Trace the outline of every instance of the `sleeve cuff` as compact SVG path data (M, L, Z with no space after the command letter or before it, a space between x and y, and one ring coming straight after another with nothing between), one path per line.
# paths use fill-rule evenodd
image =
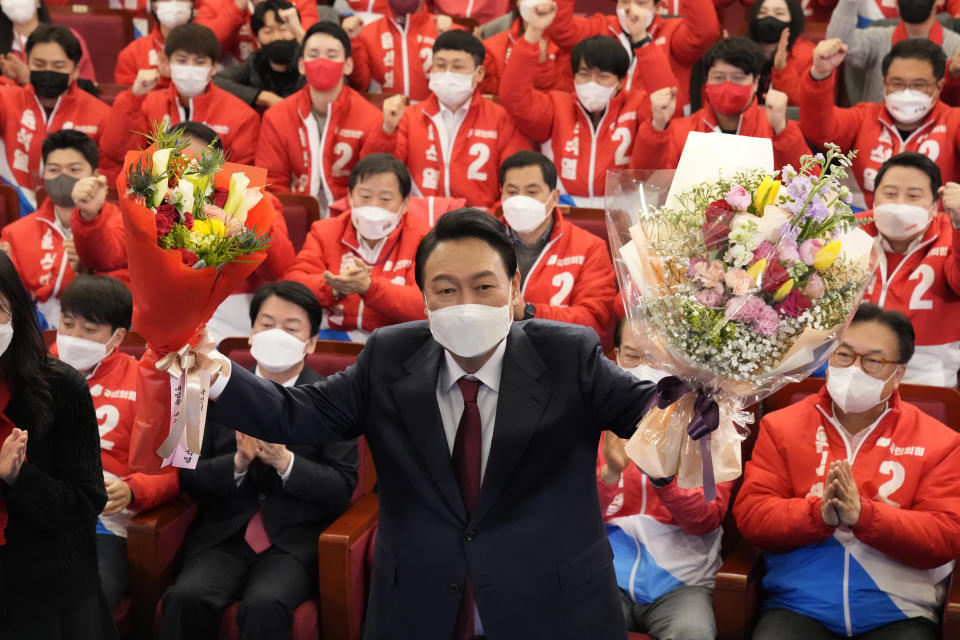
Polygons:
M225 373L221 373L216 380L211 386L209 392L210 401L217 401L224 391L230 379L231 374L229 371Z
M242 483L248 472L247 471L241 472L243 473L238 473L234 471L233 474L234 482L238 488Z
M290 460L284 472L280 474L280 478L283 484L287 482L291 475L295 459L295 455L291 450L290 455Z

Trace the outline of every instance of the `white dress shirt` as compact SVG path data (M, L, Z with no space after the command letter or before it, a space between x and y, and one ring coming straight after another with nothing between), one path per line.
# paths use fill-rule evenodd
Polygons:
M438 117L433 119L437 126L440 139L442 155L445 162L449 161L456 135L459 129L466 117L472 101L472 96L463 106L455 112L445 106L441 102Z
M290 455L290 460L284 472L280 474L280 479L284 485L291 475L294 462L295 455L291 450ZM240 473L234 472L234 479L238 487L239 487L247 473L247 471ZM283 382L282 386L287 387L291 387L295 386L296 381L299 377L299 373L288 380ZM262 372L258 364L254 373L259 377L263 378Z

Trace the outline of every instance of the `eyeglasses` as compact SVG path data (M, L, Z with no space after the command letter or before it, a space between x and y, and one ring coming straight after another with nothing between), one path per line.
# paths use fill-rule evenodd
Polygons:
M916 80L909 83L899 79L892 79L884 83L886 88L894 92L902 91L908 89L923 93L930 93L936 86L936 82L931 82L924 80Z
M874 354L861 354L847 348L842 347L834 351L830 358L830 363L843 369L852 365L859 359L864 373L873 374L879 373L887 364L901 364L896 360L891 360L882 358Z

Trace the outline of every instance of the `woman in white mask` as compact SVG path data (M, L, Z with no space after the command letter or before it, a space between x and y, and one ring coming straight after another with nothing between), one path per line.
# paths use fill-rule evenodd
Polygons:
M114 83L132 85L141 69L151 69L156 70L163 55L164 42L172 29L193 20L194 4L192 0L154 0L148 4L153 17L153 28L150 32L128 44L120 53L117 59L114 74ZM169 86L169 75L160 78L158 86L163 87Z
M861 218L874 220L862 228L875 236L881 258L875 279L864 298L888 309L902 312L910 319L916 331L916 354L909 364L904 380L909 383L954 387L957 383L957 372L960 367L960 328L956 323L943 321L960 313L960 275L954 243L955 225L960 224L960 184L948 183L941 188L941 172L935 162L921 153L905 152L891 158L878 169L873 211L861 214ZM937 195L941 194L944 213L938 213Z
M30 81L30 71L26 59L26 42L38 25L51 23L50 15L44 0L1 0L0 5L0 73L20 85L27 85ZM89 55L85 41L77 32L71 29L73 34L81 44L82 56L78 66L80 78L93 82L97 81L93 65Z

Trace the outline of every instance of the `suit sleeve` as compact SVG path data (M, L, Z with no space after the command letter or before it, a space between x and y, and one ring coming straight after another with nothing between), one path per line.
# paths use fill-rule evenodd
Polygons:
M234 459L236 451L235 447L224 451L217 451L216 444L218 433L227 428L211 421L208 417L199 461L195 469L180 469L179 474L179 482L183 490L193 497L202 500L232 497L246 491L253 491L252 486L246 479L238 486L234 478ZM211 402L210 411L217 405ZM234 364L234 370L240 369Z
M538 45L529 43L525 38L521 38L514 44L511 56L507 61L504 70L499 93L501 104L514 121L519 131L536 142L541 143L551 138L555 114L555 105L548 93L535 89L535 81L538 70L540 50Z
M571 292L568 306L554 306L547 304L536 304L536 317L545 319L578 324L594 328L601 337L608 330L612 312L612 303L617 291L613 266L605 246L599 242L591 245L585 257L584 265Z
M107 272L127 267L127 259L124 226L120 210L110 203L105 203L100 214L91 220L85 220L75 208L71 218L71 227L77 253L82 265L95 272Z
M640 381L604 355L597 334L592 331L584 330L580 333L579 362L578 372L580 379L580 386L595 419L594 424L604 425L622 438L629 438L636 430L637 425L644 415L646 407L655 392L655 384L649 381Z
M707 50L720 36L720 28L717 16L717 12L711 0L681 0L681 13L680 24L671 34L669 44L671 57L685 67L692 67L703 55Z
M263 118L261 134L259 138L259 144L256 148L255 161L256 166L267 168L268 190L276 194L291 193L291 177L292 173L286 148L288 144L287 138L280 133L274 121L279 117L279 113L272 108L267 110Z
M59 376L54 389L60 399L54 421L47 433L39 436L49 438L53 452L54 468L42 469L30 460L30 444L28 439L27 456L14 485L6 487L4 497L11 517L21 518L35 528L48 531L70 530L79 527L94 527L97 516L106 504L106 498L100 454L98 422L86 382L73 370Z
M158 474L135 473L123 479L129 485L134 495L134 502L130 503L130 508L139 511L147 510L165 503L173 499L179 494L180 488L179 477L174 467L168 467L165 471Z
M242 118L237 125L237 130L230 143L231 161L235 163L253 165L255 161L255 157L260 131L260 116L252 109L244 106L244 111L236 114Z
M772 142L775 159L775 166L781 167L786 165L799 166L801 156L810 153L810 148L803 136L799 126L795 121L788 120L787 125L780 133L773 136Z
M321 454L314 460L298 453L295 456L290 476L283 485L283 491L295 497L322 505L340 513L346 509L358 481L357 469L358 465L357 440L330 443L323 446Z
M856 108L843 109L833 105L835 73L825 80L816 81L809 72L805 74L799 107L800 117L799 122L802 133L814 144L819 146L828 141L834 142L842 149L848 149L852 146L863 121L862 112Z
M114 84L132 85L139 70L136 55L134 43L130 43L119 54L114 74Z
M329 307L337 303L331 288L324 282L323 273L329 269L322 247L320 237L324 229L321 225L323 221L318 221L313 224L300 251L296 256L294 262L284 275L284 279L297 281L308 287L316 296L322 307Z
M787 455L782 445L773 438L770 422L766 418L761 421L758 438L751 459L746 465L743 484L734 506L734 513L738 527L746 539L765 550L777 552L785 552L823 541L833 533L833 529L827 526L820 515L821 499L815 496L804 498L795 497L786 474L788 467Z
M129 88L118 95L103 126L99 148L101 155L109 158L110 162L122 168L126 150L139 148L137 131L149 131L149 125L148 118L143 108L147 96L135 96Z
M919 569L932 569L955 559L960 553L960 439L954 436L954 444L941 459L922 475L917 487L913 503L900 508L867 497L861 492L861 516L852 530L858 539L896 560Z
M591 36L607 34L609 22L608 16L598 13L589 18L574 16L574 8L575 0L557 0L557 14L545 34L550 39L561 49L568 52L581 41Z

